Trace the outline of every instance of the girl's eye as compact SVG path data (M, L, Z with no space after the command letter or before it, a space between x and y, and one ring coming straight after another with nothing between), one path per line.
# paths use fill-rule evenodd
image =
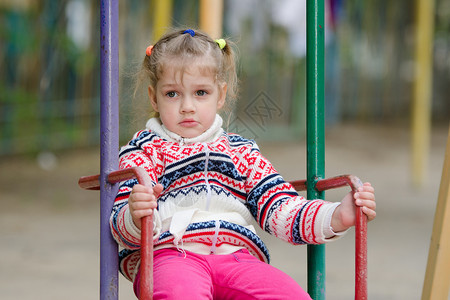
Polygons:
M196 90L196 95L199 96L203 96L207 95L207 92L203 90L198 90L197 92Z
M169 91L171 92L167 92L166 95L167 97L172 98L176 97L177 95L178 94L174 91Z

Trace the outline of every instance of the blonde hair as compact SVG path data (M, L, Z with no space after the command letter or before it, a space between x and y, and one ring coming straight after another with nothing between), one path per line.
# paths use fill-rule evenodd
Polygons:
M221 49L217 42L205 33L195 29L194 37L192 35L184 29L177 29L166 34L154 44L150 55L146 55L138 75L136 90L143 85L147 86L150 85L154 90L167 64L179 63L181 73L193 62L198 63L201 58L206 71L210 71L215 78L218 84L227 83L226 107L234 102L237 96L237 90L238 82L237 78L234 46L231 41L227 40L225 46Z

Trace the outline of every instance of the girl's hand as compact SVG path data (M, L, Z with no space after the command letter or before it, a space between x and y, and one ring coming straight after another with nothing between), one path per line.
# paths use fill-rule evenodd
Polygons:
M158 195L162 192L163 188L162 184L158 184L153 187L149 187L139 184L135 184L133 188L128 199L129 208L134 224L141 230L141 217L152 215L153 211L157 206L157 199Z
M368 221L372 220L377 216L375 211L376 207L375 199L374 190L370 183L364 183L362 187L358 188L353 197L352 198L352 193L350 193L344 197L340 204L335 210L333 214L331 222L331 226L334 232L344 231L350 227L355 225L356 221L356 211L357 207L361 207L364 214L368 217Z

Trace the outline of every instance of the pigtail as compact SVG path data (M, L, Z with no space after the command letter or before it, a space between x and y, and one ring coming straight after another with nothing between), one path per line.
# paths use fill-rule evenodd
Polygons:
M220 50L221 63L219 75L219 80L227 83L227 89L226 102L221 114L225 122L224 124L225 128L228 128L234 119L234 104L237 99L238 91L238 82L236 60L236 48L233 42L227 39L218 39L214 41L215 45L215 48Z
M219 47L223 55L223 60L222 64L223 72L223 80L227 83L228 87L227 92L229 100L233 102L236 100L238 92L238 80L237 75L236 62L235 45L230 40L220 39L215 41Z

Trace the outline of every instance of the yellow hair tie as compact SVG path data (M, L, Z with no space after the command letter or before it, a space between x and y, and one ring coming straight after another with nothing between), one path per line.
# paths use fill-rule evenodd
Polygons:
M224 49L224 48L226 45L226 41L223 39L216 39L215 42L219 45L220 49Z

